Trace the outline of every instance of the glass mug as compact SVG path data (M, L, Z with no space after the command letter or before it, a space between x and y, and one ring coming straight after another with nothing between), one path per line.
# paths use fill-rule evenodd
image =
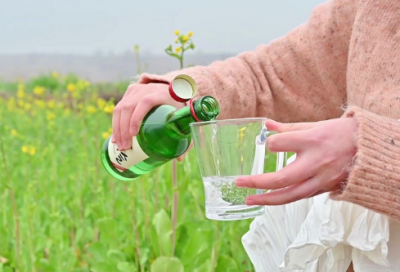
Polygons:
M192 123L190 125L192 137L199 167L203 182L205 193L205 214L208 219L226 221L252 218L264 214L264 206L247 206L245 202L246 196L267 193L267 190L240 188L236 186L236 178L240 176L256 175L280 170L287 165L287 156L286 152L269 152L266 147L266 141L269 136L277 133L268 131L265 125L267 118L244 118Z

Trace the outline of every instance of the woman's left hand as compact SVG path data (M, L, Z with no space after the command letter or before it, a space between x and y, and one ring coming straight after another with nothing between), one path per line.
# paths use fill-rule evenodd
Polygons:
M355 140L357 129L357 121L353 118L340 118L325 121L310 123L304 123L284 124L269 120L266 123L268 130L278 132L278 134L271 135L267 140L267 147L272 152L296 152L296 160L292 163L281 170L276 172L250 176L241 177L237 179L236 184L239 187L275 190L271 192L247 197L246 202L247 205L281 205L317 195L322 193L340 189L348 174L348 170L356 153Z

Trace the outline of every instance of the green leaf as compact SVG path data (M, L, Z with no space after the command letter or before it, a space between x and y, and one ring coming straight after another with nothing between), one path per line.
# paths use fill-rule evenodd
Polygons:
M89 250L90 253L92 254L95 261L99 262L103 261L107 259L107 247L103 244L99 242L97 242L90 245Z
M96 272L108 272L115 271L115 265L113 265L109 263L104 262L100 262L93 265L93 271Z
M184 268L183 265L179 259L175 257L165 257L163 256L158 258L152 263L151 268L151 272L184 272Z
M118 271L123 272L137 272L137 267L134 265L128 262L121 262L117 264L117 267Z
M79 229L78 229L75 235L75 244L78 244L80 241L83 235L83 229L81 228Z
M143 264L147 262L149 258L148 257L150 250L147 248L143 248L142 250L141 248L141 253L140 264Z
M99 228L100 234L100 239L108 244L112 246L116 244L118 240L117 237L117 224L114 219L108 218L102 218L97 221L97 227Z
M234 272L239 271L237 264L234 259L229 256L225 255L219 255L217 266L215 272Z
M3 272L13 272L13 269L10 267L5 267L3 270Z
M212 265L211 260L208 260L206 261L193 270L193 272L207 272L211 271L211 267Z
M156 232L159 244L159 246L161 249L161 254L165 256L171 256L172 245L171 240L172 228L172 224L170 218L164 209L162 209L155 215L152 222Z
M197 227L195 223L187 226L189 239L183 251L182 258L186 268L186 266L193 268L192 271L208 259L212 258L211 257L214 235L213 229L208 226L201 226L198 222Z
M114 250L112 249L107 252L107 257L118 262L124 262L126 260L125 256L121 251L117 250Z

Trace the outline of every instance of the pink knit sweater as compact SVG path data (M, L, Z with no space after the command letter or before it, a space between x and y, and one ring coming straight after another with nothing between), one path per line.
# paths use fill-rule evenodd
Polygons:
M359 125L356 139L357 155L344 188L331 194L334 199L348 201L387 215L400 222L400 122L396 122L400 117L400 0L331 0L315 8L308 22L269 44L260 46L254 51L244 53L226 60L216 62L206 67L194 67L164 75L142 74L139 79L139 83L160 82L168 83L177 73L185 73L191 75L198 83L200 95L210 94L217 98L221 104L221 119L262 116L283 122L316 121L342 117L355 117Z

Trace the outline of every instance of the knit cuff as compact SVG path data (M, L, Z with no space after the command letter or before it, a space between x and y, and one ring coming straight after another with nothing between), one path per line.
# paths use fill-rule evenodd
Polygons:
M352 107L348 109L343 117L356 118L358 125L356 140L357 153L353 164L350 170L347 182L343 185L342 189L331 193L331 197L336 200L341 200L351 202L391 217L396 221L400 221L400 123L393 119L375 114L357 107Z

